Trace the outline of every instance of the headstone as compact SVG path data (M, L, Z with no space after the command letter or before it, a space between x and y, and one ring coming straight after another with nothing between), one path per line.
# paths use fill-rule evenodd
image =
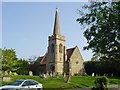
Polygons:
M41 77L44 78L44 73L43 74L42 72Z
M84 76L87 76L87 73L85 71Z
M46 78L46 76L47 75L43 74L43 78Z
M50 77L52 77L52 73L50 73Z
M10 70L9 75L12 75L12 72Z
M29 75L32 76L33 76L33 72L31 71L29 71Z
M113 73L111 75L113 78Z
M13 74L14 75L18 75L15 71Z
M94 73L92 73L92 76L94 76Z
M46 76L47 77L49 77L49 73L47 71Z
M64 79L65 77L65 72L63 75Z
M6 82L10 82L11 81L11 77L3 77L3 81Z

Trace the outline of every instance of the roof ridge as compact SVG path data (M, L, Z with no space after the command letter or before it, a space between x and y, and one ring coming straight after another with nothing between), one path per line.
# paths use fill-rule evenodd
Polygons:
M47 52L43 57L41 61L40 60L40 65L42 63L47 55Z

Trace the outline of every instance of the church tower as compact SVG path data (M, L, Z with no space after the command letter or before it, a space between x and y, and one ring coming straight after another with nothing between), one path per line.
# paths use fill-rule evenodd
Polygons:
M66 52L65 41L65 37L61 35L60 30L59 20L58 15L58 10L56 7L55 19L54 26L54 30L52 35L50 37L49 35L48 42L48 50L47 59L46 66L46 70L48 73L52 73L50 72L57 74L63 74L65 71L64 72L65 68L64 70L64 65L66 58Z

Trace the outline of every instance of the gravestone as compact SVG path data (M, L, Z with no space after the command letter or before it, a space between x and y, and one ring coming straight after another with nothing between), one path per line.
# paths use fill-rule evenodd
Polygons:
M47 78L45 73L44 75L43 73L43 78Z
M10 82L11 81L11 77L3 77L3 81L6 82Z
M33 76L33 72L31 71L29 71L29 75L32 76Z
M15 71L13 74L14 75L18 75Z
M5 71L5 75L8 75L8 73L9 72Z
M92 73L92 76L94 76L94 73Z
M9 74L10 75L14 74L10 71Z

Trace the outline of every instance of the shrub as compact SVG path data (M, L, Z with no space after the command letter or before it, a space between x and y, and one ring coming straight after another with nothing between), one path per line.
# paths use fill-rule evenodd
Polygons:
M100 89L101 90L106 90L107 89L108 79L108 78L104 76L102 77L97 77L94 83L96 84L96 88Z

